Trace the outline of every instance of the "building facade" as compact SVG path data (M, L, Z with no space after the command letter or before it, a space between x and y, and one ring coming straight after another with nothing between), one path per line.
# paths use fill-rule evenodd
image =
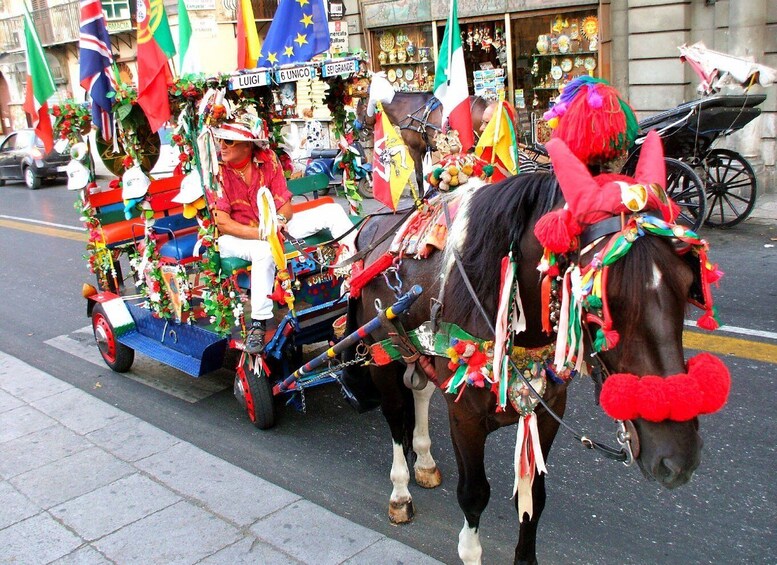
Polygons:
M777 68L777 0L457 0L469 81L473 93L508 99L518 107L524 137L542 141L546 135L540 116L565 82L582 73L605 78L625 94L641 119L697 98L697 76L679 59L677 46L703 41L708 48L741 56L749 56L766 65ZM383 70L398 90L432 90L436 58L448 13L448 0L330 0L330 33L338 49L365 50L371 58L373 70ZM32 12L58 87L57 97L82 99L84 94L78 83L78 35L79 5L77 1L34 0ZM236 0L185 0L193 29L192 43L205 73L233 72L236 60L235 19ZM22 108L25 71L21 0L0 0L0 123L6 132L27 124ZM777 192L777 94L774 87L763 90L768 95L759 118L721 143L742 152L755 167L763 191ZM103 0L116 60L126 81L136 76L135 54L134 7L133 0ZM277 0L251 0L260 36L264 36L277 6ZM177 1L165 0L173 35L177 38Z

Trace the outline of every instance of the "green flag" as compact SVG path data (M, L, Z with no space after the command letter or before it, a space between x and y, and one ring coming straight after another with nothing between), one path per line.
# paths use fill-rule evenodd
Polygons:
M178 20L179 42L179 65L181 75L192 73L196 73L200 71L196 55L196 46L191 44L192 29L190 20L184 0L178 0Z
M56 92L55 84L36 30L25 1L24 6L24 27L27 68L26 94L23 108L30 116L31 121L36 133L43 143L47 152L53 148L53 132L48 110L47 100Z
M175 45L172 36L166 12L163 2L159 0L158 4L160 9L156 10L152 7L155 16L159 18L159 24L154 30L153 25L153 18L150 24L153 36L155 40L167 59L174 57L176 53Z

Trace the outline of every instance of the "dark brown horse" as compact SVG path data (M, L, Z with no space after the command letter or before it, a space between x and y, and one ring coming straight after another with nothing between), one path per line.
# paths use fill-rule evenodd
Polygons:
M428 149L434 149L434 138L441 129L442 107L432 93L424 92L397 92L390 103L383 103L384 111L393 125L399 126L402 138L408 148L415 164L417 185L423 187L423 159ZM374 131L375 116L367 116L368 101L362 98L357 105L356 111L359 134L362 140L371 139ZM478 96L470 96L470 105L474 132L479 133L483 114L490 101Z
M527 328L516 336L516 346L536 347L548 344L555 338L542 330L540 277L537 268L543 251L532 230L540 216L565 204L554 175L530 172L464 194L449 234L446 251L421 261L404 257L396 272L407 287L419 283L424 292L401 322L408 332L430 319L433 304L442 299L441 321L454 323L474 336L489 340L495 337L475 303L479 300L493 325L499 296L501 262L511 249L518 264L517 279ZM613 326L622 336L617 346L599 355L608 373L667 376L685 372L682 340L684 313L696 272L676 251L672 238L646 235L638 239L627 254L611 267L606 293L612 307ZM480 517L489 500L490 490L484 463L485 438L498 428L518 422L519 415L508 401L506 412L496 412L496 397L487 388L467 387L457 400L454 394L446 394L450 429L459 472L457 496L466 521L459 537L459 555L465 564L480 564L481 550L479 538ZM403 384L404 364L396 362L368 369L382 396L381 407L393 437L392 491L389 509L390 520L397 523L410 521L414 514L406 455L413 449L417 457L414 467L417 484L428 488L439 485L441 478L430 452L428 429L428 402L436 386L430 382L423 390L411 392ZM635 419L630 423L641 448L635 455L642 472L669 489L686 483L699 464L702 444L696 418L681 422ZM515 553L515 563L536 563L536 529L545 504L545 476L537 473L532 484L533 512L519 515L520 531ZM351 300L348 324L361 323L375 315L376 300L387 306L395 300L395 293L380 276L364 287L360 300ZM536 412L542 454L547 457L560 424L538 405ZM362 250L397 222L392 216L369 220L357 241ZM566 385L548 380L544 399L550 409L563 417L567 399ZM436 382L443 383L451 374L445 357L435 357ZM391 237L371 251L364 262L366 266L387 251ZM476 296L469 292L451 250L455 248ZM592 259L589 254L579 258L581 264ZM372 336L384 340L386 334Z

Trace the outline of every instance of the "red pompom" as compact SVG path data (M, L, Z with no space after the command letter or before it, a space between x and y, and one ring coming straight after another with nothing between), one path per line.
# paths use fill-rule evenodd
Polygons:
M696 379L686 374L678 374L666 378L665 383L667 395L671 400L668 419L675 421L688 421L699 415L700 406L702 401L703 394Z
M688 374L698 382L698 386L703 392L700 413L705 414L717 412L725 405L730 391L731 381L729 370L719 358L709 353L700 353L688 361Z
M630 420L639 417L637 398L637 388L639 379L636 375L621 373L609 376L604 382L600 396L600 403L605 413L611 417L618 420Z
M638 392L637 396L639 403L638 409L641 417L649 421L657 422L665 420L669 417L671 403L664 386L665 380L661 377L650 375L640 377L638 387Z
M548 213L541 217L535 225L534 233L539 242L547 249L554 253L564 253L574 248L574 239L579 233L579 226L574 225L575 223L569 210L565 209L560 209Z
M610 350L617 346L620 338L619 334L616 330L608 329L604 331L604 336L606 344L607 350Z
M719 323L715 318L712 310L708 310L701 316L697 322L698 327L705 330L712 331L719 327Z

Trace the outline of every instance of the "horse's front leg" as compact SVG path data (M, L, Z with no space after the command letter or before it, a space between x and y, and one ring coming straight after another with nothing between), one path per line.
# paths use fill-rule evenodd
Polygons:
M536 550L536 540L538 524L546 502L545 475L535 475L532 487L533 510L531 519L526 513L519 517L520 523L519 538L515 553L514 563L522 565L532 565L537 563ZM537 415L538 428L543 456L546 461L551 447L559 428L560 424L545 411L541 410ZM566 389L565 387L548 400L551 407L558 415L563 417L566 401ZM519 502L516 494L515 505L517 512Z
M429 406L431 398L436 390L436 386L433 382L429 381L424 389L418 391L413 390L415 413L415 425L413 433L413 449L417 457L414 467L416 484L424 488L435 488L441 484L442 478L436 463L431 454L431 440L429 434Z
M415 514L412 498L408 488L410 476L405 453L410 449L414 415L412 406L413 398L409 391L402 383L401 376L403 372L397 362L383 367L370 367L373 381L381 393L381 410L389 426L392 438L392 462L390 477L393 487L389 503L389 517L391 522L396 524L410 522Z
M484 460L485 442L488 431L485 425L487 418L472 402L467 402L467 396L473 397L479 391L467 390L460 402L456 402L448 395L450 430L459 472L457 491L458 502L465 516L465 522L459 535L458 552L460 558L465 565L481 565L482 548L479 538L479 523L481 515L488 503L490 496L490 487L485 471Z

